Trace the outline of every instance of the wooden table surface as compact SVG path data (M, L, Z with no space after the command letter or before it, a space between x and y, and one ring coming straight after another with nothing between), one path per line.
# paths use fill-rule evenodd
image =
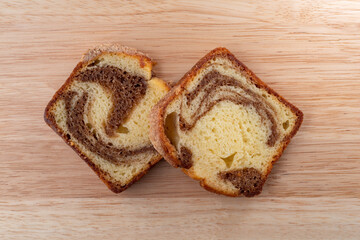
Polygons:
M0 239L360 239L360 1L285 0L272 2L254 1L172 1L6 1L0 2ZM305 116L302 127L273 169L261 195L254 198L230 198L210 193L202 189L199 184L162 161L141 180L123 193L116 195L109 191L90 169L43 121L43 111L48 101L69 75L84 51L96 44L117 42L140 49L154 58L159 63L155 68L156 74L169 82L177 81L202 56L215 47L226 46L264 81L304 112Z

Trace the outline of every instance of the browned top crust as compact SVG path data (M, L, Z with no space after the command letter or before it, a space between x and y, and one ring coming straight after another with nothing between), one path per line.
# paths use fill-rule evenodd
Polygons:
M83 56L81 59L81 62L86 62L97 57L98 56L106 52L107 53L124 53L130 55L134 55L147 58L150 61L152 61L150 57L146 54L142 52L137 50L137 49L125 46L115 43L111 44L104 44L100 45L88 50Z
M193 176L191 172L184 168L180 157L179 157L175 148L171 143L165 134L164 123L165 111L168 105L180 95L181 95L187 85L199 72L201 70L206 67L206 63L212 59L219 57L228 59L248 80L254 83L256 87L263 89L277 98L281 102L291 109L291 110L297 117L294 129L285 138L281 147L271 163L273 163L279 159L282 153L290 141L290 140L297 132L303 120L303 113L296 107L290 103L263 82L228 50L222 46L211 51L198 61L182 78L172 89L158 104L154 106L150 115L150 138L156 150L174 167L181 167L184 172L191 177L200 181L200 184L206 189L220 194L229 195L229 194L212 188L205 183L203 178L199 180L197 176ZM267 173L261 179L264 183L272 168L272 164L269 165ZM256 190L256 194L260 193L261 189L257 185ZM239 193L231 196L237 196L241 194L240 190ZM253 192L246 195L253 196Z

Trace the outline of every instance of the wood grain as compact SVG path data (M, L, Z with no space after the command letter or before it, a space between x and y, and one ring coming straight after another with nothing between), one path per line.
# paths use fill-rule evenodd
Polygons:
M360 1L334 1L302 0L265 2L259 1L210 1L9 1L0 2L0 239L142 239L359 239L360 228ZM302 127L274 168L260 196L251 199L223 197L206 192L195 182L163 161L139 182L121 194L115 195L106 188L83 162L43 121L43 111L48 101L68 76L84 51L95 45L108 42L118 42L145 51L159 63L155 68L157 75L169 82L177 81L200 57L217 46L226 46L264 81L303 111L305 116Z

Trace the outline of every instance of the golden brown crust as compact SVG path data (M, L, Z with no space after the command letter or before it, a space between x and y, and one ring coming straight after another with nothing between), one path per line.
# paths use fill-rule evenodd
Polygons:
M151 111L150 116L150 130L149 137L154 147L164 158L169 160L167 161L174 167L180 167L180 162L177 158L176 151L174 147L165 135L163 123L164 123L164 116L165 112L164 111L167 105L175 98L176 94L176 88L172 88L159 102L155 105Z
M171 143L165 134L164 123L164 116L167 106L178 96L184 91L185 87L188 83L205 65L208 61L216 57L219 57L229 59L245 77L256 85L256 86L265 90L276 97L281 102L288 106L297 117L295 126L289 135L287 135L280 149L273 159L267 170L267 172L264 177L264 183L266 180L268 175L271 171L273 163L277 161L286 147L289 143L291 139L297 132L303 120L303 113L296 107L290 103L263 82L249 69L240 61L226 48L220 47L211 51L197 62L183 77L173 88L168 94L163 97L158 104L154 106L150 115L150 139L156 149L164 158L167 161L174 167L181 167L181 162L179 161L175 147ZM216 193L234 197L240 195L240 191L236 194L230 194L213 188L205 183L205 180L194 176L188 169L182 169L184 173L192 178L200 181L200 185L207 190Z
M154 64L151 59L144 54L134 49L126 47L119 45L111 45L107 46L101 46L88 51L82 58L81 62L79 62L72 72L69 77L66 81L54 95L48 104L45 110L44 115L44 119L47 124L80 156L97 175L108 187L112 191L115 193L119 193L123 191L129 187L147 173L149 169L162 159L162 155L154 156L148 164L147 168L133 177L132 179L125 184L122 184L118 182L114 182L109 180L110 178L108 174L96 166L89 158L85 156L79 148L70 140L66 138L65 134L57 125L55 121L54 117L51 113L51 109L61 94L72 82L76 73L84 67L95 58L103 54L110 52L115 53L119 52L128 54L139 59L139 61L149 61Z
M140 62L142 62L141 59L145 59L150 62L154 65L154 63L148 55L144 53L137 50L137 49L125 46L115 43L111 44L104 44L100 45L88 50L83 56L81 59L81 62L87 62L103 54L104 53L124 53L128 55L136 56L136 57L140 58Z

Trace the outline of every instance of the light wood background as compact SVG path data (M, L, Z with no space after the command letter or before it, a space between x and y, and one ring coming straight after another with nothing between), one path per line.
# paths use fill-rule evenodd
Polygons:
M360 1L287 0L270 2L260 1L208 1L201 1L13 1L1 1L0 9L0 239L360 239ZM69 75L84 51L98 43L117 42L145 51L157 61L156 73L169 82L177 81L199 58L215 47L224 46L228 48L263 80L304 112L305 118L302 127L274 168L260 196L253 198L230 198L206 192L194 181L162 161L147 175L131 188L117 195L109 191L90 169L43 121L43 111L48 101Z

